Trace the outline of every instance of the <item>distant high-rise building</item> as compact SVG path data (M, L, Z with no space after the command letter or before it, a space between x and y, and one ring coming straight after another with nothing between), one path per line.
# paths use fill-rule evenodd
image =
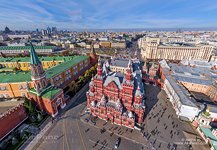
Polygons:
M4 33L6 33L6 34L11 32L11 31L6 25Z
M57 28L56 27L52 27L52 33L56 33L57 32Z
M47 33L50 34L51 34L51 28L49 27L47 27Z
M42 29L42 31L41 29L42 35L47 35L47 33L48 35L47 30Z
M36 32L39 33L39 29L37 27Z

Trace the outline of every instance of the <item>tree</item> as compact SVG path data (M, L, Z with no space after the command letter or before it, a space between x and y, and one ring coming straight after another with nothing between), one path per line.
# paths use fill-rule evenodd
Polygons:
M84 76L87 80L88 79L91 77L91 73L90 70L86 70Z
M85 77L83 76L79 76L79 78L78 85L81 86L85 81Z
M69 85L69 91L71 91L75 93L77 91L78 85L75 81L72 81Z
M40 122L42 120L42 116L41 113L38 113L37 118L38 121Z
M14 145L18 143L18 141L16 137L13 137L12 140L12 145Z
M29 114L34 114L35 113L34 106L34 105L31 100L29 100L25 99L24 104L24 106L27 110Z

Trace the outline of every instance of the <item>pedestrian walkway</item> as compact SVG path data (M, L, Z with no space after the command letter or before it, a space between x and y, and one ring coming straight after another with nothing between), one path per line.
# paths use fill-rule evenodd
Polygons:
M92 122L90 118L90 114L85 113L84 110L86 109L84 109L80 116L80 120L84 123L97 128L101 129L101 132L106 132L106 131L110 133L110 137L111 136L114 134L116 134L118 136L134 142L143 145L145 149L151 149L152 147L152 146L147 139L143 137L143 135L140 131L133 129L128 128L123 126L115 125L117 124L112 124L111 122L107 122L103 120L99 119L96 119L96 122ZM90 121L87 121L88 120Z

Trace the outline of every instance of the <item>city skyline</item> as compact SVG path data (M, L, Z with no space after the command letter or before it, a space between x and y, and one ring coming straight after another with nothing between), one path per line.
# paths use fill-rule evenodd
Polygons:
M214 2L214 0L208 1L210 2L200 0L195 3L195 1L177 0L171 2L156 0L152 1L148 0L139 0L135 2L131 1L118 0L106 1L95 0L91 1L83 0L78 2L66 0L64 3L58 0L50 1L46 1L38 0L34 1L20 0L22 1L13 0L11 1L2 1L0 4L1 9L0 12L0 30L3 30L7 26L13 30L29 30L45 28L48 26L56 26L61 29L67 29L71 30L76 29L100 29L133 28L205 28L212 28L217 26L217 20L215 16L217 10L217 6Z

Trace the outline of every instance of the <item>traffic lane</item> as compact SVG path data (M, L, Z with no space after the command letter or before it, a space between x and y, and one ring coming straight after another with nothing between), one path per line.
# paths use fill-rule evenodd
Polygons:
M85 102L81 104L80 103L86 100L86 95L84 94L80 94L82 95L77 95L76 101L73 103L65 113L66 114L59 114L57 123L45 137L43 137L43 142L39 145L38 149L68 149L75 148L79 150L84 148L80 146L81 142L77 137L79 137L78 129L76 127L76 121L77 121L79 117L79 113L85 106L86 105Z
M65 136L63 132L63 120L59 121L58 121L55 126L49 133L42 137L42 141L37 149L41 150L48 149L64 149L64 147L66 147L64 140L65 140Z
M70 149L86 150L85 149L85 147L82 141L83 139L81 138L83 138L80 134L78 122L79 120L79 114L80 110L84 107L82 104L78 105L72 109L67 112L67 117L65 123L66 128L66 132L65 133L67 137L70 140L68 141Z

